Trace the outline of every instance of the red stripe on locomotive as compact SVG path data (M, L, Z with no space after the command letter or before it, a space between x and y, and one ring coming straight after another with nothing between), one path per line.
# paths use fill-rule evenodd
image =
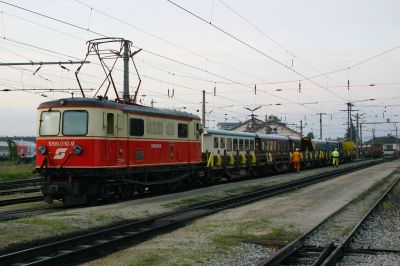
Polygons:
M41 138L37 140L37 146L46 146L48 150L46 155L37 154L36 166L40 167L47 156L47 167L51 168L64 167L62 168L113 167L122 167L129 166L133 167L153 165L163 165L189 163L198 164L201 160L201 145L199 141L184 141L148 140L137 139L133 140L123 139L93 139L89 137L87 138L68 138L68 141L64 138ZM73 153L73 147L78 145L82 147L83 153L78 155Z

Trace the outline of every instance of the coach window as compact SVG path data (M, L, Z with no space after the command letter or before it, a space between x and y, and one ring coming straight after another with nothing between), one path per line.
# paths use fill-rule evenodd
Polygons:
M244 147L244 140L243 139L239 139L239 150L242 151L243 151Z
M59 133L60 116L60 112L58 111L42 111L40 119L40 123L39 134L43 136L50 135L58 135Z
M220 147L221 149L225 149L225 138L221 137L220 140Z
M254 148L254 140L250 140L250 150L252 150L253 152Z
M232 151L232 138L228 138L227 137L226 142L227 151Z
M130 136L143 136L144 134L144 120L142 119L138 119L130 118Z
M238 149L238 139L234 138L236 139L233 139L233 151L237 151Z
M86 111L64 111L63 116L63 130L62 128L63 135L86 135L88 130L88 112Z
M188 136L188 125L186 124L178 124L178 138L187 138Z
M218 137L214 137L214 149L218 149L219 147L219 138Z
M245 141L245 148L246 152L248 150L250 150L249 144L249 140L247 138Z

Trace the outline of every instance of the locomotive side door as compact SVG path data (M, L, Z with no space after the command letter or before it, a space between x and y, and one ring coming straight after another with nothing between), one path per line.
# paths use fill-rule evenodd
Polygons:
M121 114L117 114L116 123L116 154L117 164L120 165L124 165L128 164L127 159L128 151L127 138L128 134L127 119L127 113L119 113Z
M188 121L183 122L183 121L178 123L178 137L177 146L178 144L177 151L177 161L182 162L188 162L189 154L190 151L189 146L189 125Z
M103 121L105 130L105 155L104 159L108 165L114 165L116 161L116 149L115 136L116 132L115 123L116 125L115 118L115 114L111 112L105 112L104 115Z

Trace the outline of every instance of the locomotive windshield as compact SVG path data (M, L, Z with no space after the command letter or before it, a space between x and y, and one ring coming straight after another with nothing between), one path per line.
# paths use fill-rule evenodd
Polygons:
M87 134L88 124L88 115L87 111L64 111L63 116L63 135L85 135Z
M41 113L40 126L39 133L41 136L50 135L58 135L59 133L60 116L60 112L58 111L44 111Z

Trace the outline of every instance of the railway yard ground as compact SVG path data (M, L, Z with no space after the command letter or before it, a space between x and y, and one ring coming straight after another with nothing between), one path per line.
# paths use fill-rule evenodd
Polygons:
M362 215L374 202L400 175L400 167L399 160L395 160L361 170L291 192L279 195L237 208L227 210L196 220L177 230L158 236L134 246L128 246L122 250L87 263L85 265L256 265L258 261L267 257L277 251L272 246L282 246L296 238L338 209L355 199L354 208ZM66 209L52 213L8 221L0 222L0 250L11 251L16 246L33 246L38 243L45 243L49 239L61 238L65 235L74 235L84 231L91 231L116 223L122 223L165 213L190 205L238 194L319 173L336 170L329 167L303 171L298 175L291 173L197 189L184 192L139 199L100 206ZM348 233L352 225L340 229L339 235ZM13 206L0 207L0 212L11 210ZM363 162L356 162L339 167L342 168ZM400 242L400 235L399 230L393 234L399 234L397 238Z
M34 174L33 172L35 169L35 164L34 162L28 163L17 163L19 164L8 162L10 161L0 161L0 182L9 181L11 181L33 177L38 174Z

